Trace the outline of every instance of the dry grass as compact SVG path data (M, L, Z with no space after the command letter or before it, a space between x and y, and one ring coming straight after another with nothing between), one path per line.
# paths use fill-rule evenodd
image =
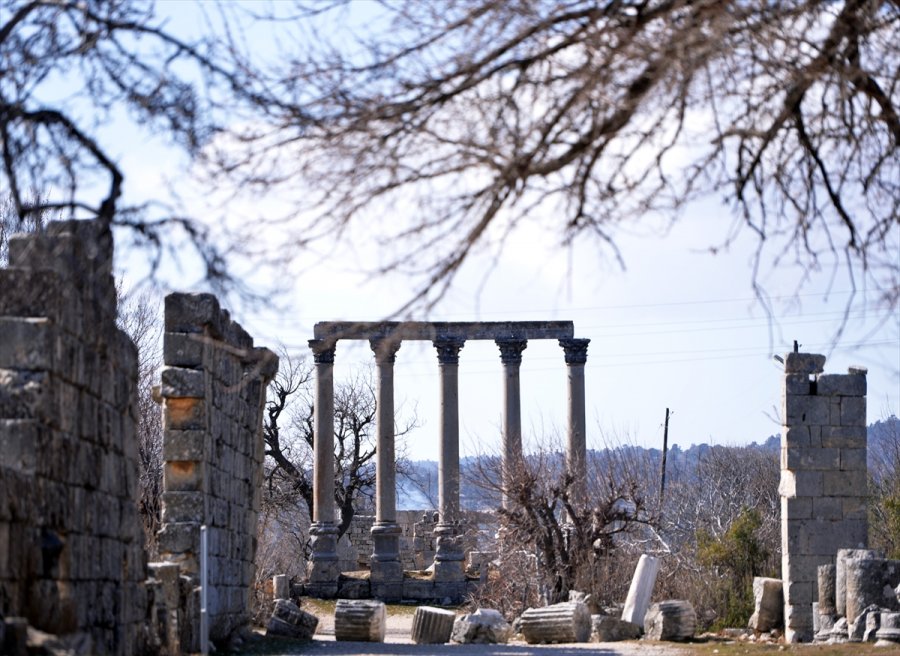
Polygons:
M694 643L683 646L687 654L701 656L729 656L765 654L797 654L805 656L843 656L856 655L900 656L900 645L885 647L879 647L872 644L851 643L831 645L810 645L806 644L794 645L767 644L710 642L710 643Z

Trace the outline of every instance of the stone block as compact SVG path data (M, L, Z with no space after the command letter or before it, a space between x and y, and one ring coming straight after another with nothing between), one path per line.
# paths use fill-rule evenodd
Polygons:
M591 614L585 603L575 601L560 603L541 608L529 608L520 616L519 624L522 635L529 644L565 643L585 642L589 641L591 630Z
M823 492L823 476L825 472L819 471L798 471L782 470L780 479L779 492L783 497L806 497L821 496Z
M836 566L833 564L826 564L818 567L817 573L818 593L817 597L818 601L818 613L821 615L836 615Z
M183 333L165 332L163 338L163 355L165 364L170 366L192 368L202 368L206 343L206 338L198 333Z
M846 610L847 588L846 575L847 562L851 560L868 559L878 559L883 557L880 551L854 547L848 548L841 548L836 552L835 593L836 610L839 616L846 616Z
M822 428L822 446L831 447L853 449L865 449L867 444L867 438L865 426L827 426Z
M845 448L840 450L840 469L845 471L854 470L867 470L867 449L864 448L856 449Z
M799 470L825 470L840 469L841 454L839 449L835 448L800 447L794 448L782 448L782 469Z
M191 522L203 524L205 520L205 495L199 491L164 491L162 495L162 523Z
M696 615L692 606L688 601L680 600L669 600L653 604L648 610L644 622L645 639L652 640L681 641L692 638L696 629Z
M825 355L790 352L785 355L784 360L786 374L798 374L811 375L820 374L824 371Z
M813 499L813 515L816 520L839 520L843 518L843 505L841 497L817 497Z
M867 394L867 380L865 374L849 374L845 375L835 374L823 374L818 377L817 386L817 394L824 396L853 396L862 397Z
M37 457L40 443L38 433L40 429L39 424L34 420L11 419L0 419L0 461L3 466L29 476L35 474L37 467ZM52 457L51 453L46 457Z
M783 586L786 604L790 605L804 607L809 614L811 623L811 605L815 597L816 592L815 589L817 586L814 580L795 581L788 579Z
M474 613L463 615L455 620L451 636L451 641L463 644L504 644L508 642L512 634L512 628L505 620L500 612L493 609L483 609L479 608Z
M843 519L848 520L867 521L867 497L861 496L856 497L844 497L841 499L842 503L842 509Z
M164 402L164 430L202 430L206 428L207 418L207 405L205 401L195 398L166 398Z
M173 293L166 296L164 303L165 307L165 331L175 333L202 333L206 327L216 337L221 336L223 325L222 311L217 299L214 295L206 293Z
M163 464L163 481L164 489L168 491L204 491L204 481L205 463L192 461L170 461Z
M273 612L267 627L267 635L280 636L301 640L311 640L317 628L318 620L316 616L301 609L292 602L284 598L276 600Z
M754 611L749 620L748 626L756 632L767 632L783 626L783 616L784 598L781 579L755 577L753 581Z
M614 642L626 640L635 640L641 637L643 631L643 627L637 624L606 615L592 614L592 627L591 642Z
M782 448L787 447L806 447L810 446L810 428L807 426L799 426L793 425L783 427L781 440Z
M53 368L53 362L55 337L52 324L46 318L25 318L0 316L0 334L3 338L0 342L0 368L38 370Z
M56 420L55 396L50 382L49 373L41 371L28 371L13 369L0 369L0 417L12 419L49 419Z
M841 426L860 427L865 429L866 423L866 397L844 397L841 401Z
M813 497L781 497L782 518L794 520L801 519L809 519L813 517Z
M167 366L162 370L161 379L161 393L164 398L204 398L206 394L206 374L201 370Z
M384 602L373 600L338 600L335 607L334 623L335 641L384 642L386 628L386 608Z
M784 379L783 394L796 395L809 395L810 391L810 381L808 375L800 374L785 374Z
M839 471L827 471L823 472L823 484L822 493L827 496L862 496L866 494L867 490L867 474L866 470L857 470Z
M787 425L825 425L830 423L830 410L829 401L826 397L789 395L784 397L784 415Z
M207 432L200 430L168 430L164 432L162 458L166 461L199 461L205 459Z

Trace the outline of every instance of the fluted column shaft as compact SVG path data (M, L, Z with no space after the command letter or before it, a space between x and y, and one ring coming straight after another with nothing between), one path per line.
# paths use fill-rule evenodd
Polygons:
M568 393L568 428L567 467L574 480L573 493L577 502L584 502L586 498L586 424L584 371L590 339L559 339L559 344L564 350L567 367Z
M521 406L520 387L520 367L522 359L522 352L527 346L527 339L497 339L496 342L500 350L503 367L504 393L503 428L502 471L503 505L509 507L509 492L517 470L521 463L522 453Z

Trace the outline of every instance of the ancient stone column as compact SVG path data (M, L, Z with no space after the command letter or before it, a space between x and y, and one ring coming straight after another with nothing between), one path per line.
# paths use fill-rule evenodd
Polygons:
M335 523L334 492L334 405L333 370L335 342L323 340L309 340L309 345L313 352L316 374L314 417L314 463L313 520L310 530L312 551L308 574L308 590L311 594L324 597L333 596L337 590L337 580L340 573L336 548L337 530Z
M464 579L464 555L458 531L459 517L459 428L458 405L458 372L459 352L464 345L464 339L440 337L433 342L438 354L441 383L441 418L439 472L439 522L435 528L436 548L434 567L434 581L457 582L462 583ZM448 596L453 596L448 589Z
M639 559L626 599L621 619L642 626L644 621L644 617L649 606L660 565L659 559L643 553Z
M376 456L376 520L371 530L373 541L373 552L370 565L370 580L373 596L390 601L399 600L402 596L403 569L400 559L399 539L401 530L396 521L396 473L394 419L393 367L400 342L383 339L370 339L370 345L375 354L377 371L376 433L377 437Z
M416 644L441 644L449 642L456 617L455 611L427 606L420 606L415 609L411 633L412 641Z
M573 492L576 501L584 501L586 493L586 422L585 399L584 368L586 362L589 339L570 338L558 340L564 350L568 373L568 436L567 463L568 471L574 475L575 484Z
M386 634L386 608L384 602L372 600L351 600L339 599L335 608L334 622L335 640L340 641L383 642Z
M566 602L540 608L528 608L522 615L520 619L520 631L528 644L588 642L591 632L591 616L588 608L583 602Z
M522 352L527 346L527 339L497 339L496 342L500 350L503 367L504 390L503 437L502 464L503 506L508 507L507 491L511 484L516 470L520 464L522 453L521 409L520 392L520 367L522 359Z

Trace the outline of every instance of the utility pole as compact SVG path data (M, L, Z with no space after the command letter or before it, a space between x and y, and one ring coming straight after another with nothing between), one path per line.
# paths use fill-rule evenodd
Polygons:
M669 408L666 408L664 431L664 437L662 454L661 475L661 483L659 501L661 513L664 496L666 477L666 466L667 452L668 432L670 412Z

